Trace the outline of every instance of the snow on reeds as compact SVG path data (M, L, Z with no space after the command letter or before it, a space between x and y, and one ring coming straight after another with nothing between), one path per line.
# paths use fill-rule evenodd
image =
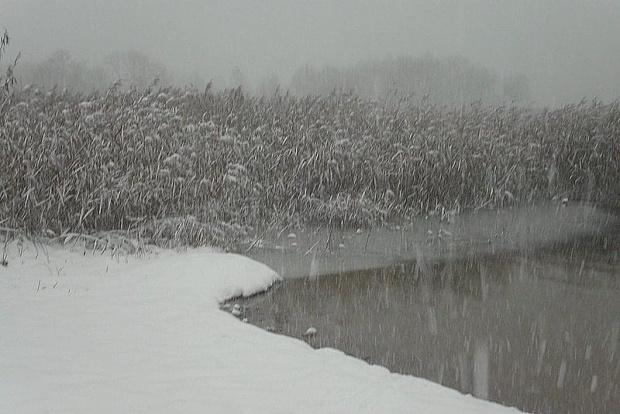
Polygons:
M126 91L113 87L104 95L84 96L58 91L44 92L31 88L14 94L0 112L0 214L4 226L35 234L92 234L108 230L121 230L146 242L231 245L251 230L274 224L314 222L361 226L441 209L455 210L531 202L556 197L597 201L620 207L620 108L618 104L583 103L554 110L470 107L457 111L432 106L396 107L365 101L349 94L299 98L286 95L263 98L245 97L239 90L203 93L173 89Z

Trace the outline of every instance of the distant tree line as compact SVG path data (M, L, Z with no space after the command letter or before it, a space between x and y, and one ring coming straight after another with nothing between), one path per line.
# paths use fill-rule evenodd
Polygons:
M291 83L291 92L301 95L325 95L335 91L352 91L364 98L375 100L400 100L404 99L415 102L426 101L440 105L457 106L474 102L482 102L486 104L517 103L527 103L530 99L530 93L528 79L521 75L502 77L483 67L472 64L469 60L461 57L440 58L427 55L419 58L407 57L395 58L378 61L366 61L344 68L329 66L318 68L307 65L301 67L294 73Z
M353 92L363 98L376 101L417 103L424 102L448 106L459 106L475 102L491 105L506 104L526 104L531 100L528 78L520 75L503 77L462 57L439 58L429 55L421 57L405 57L363 62L344 68L329 66L316 68L306 64L295 71L290 82L283 84L275 73L264 77L255 85L250 85L241 69L236 65L227 80L214 82L215 89L242 87L245 93L266 96L288 91L296 95L311 95L326 96L333 92ZM120 81L122 87L148 88L151 84L204 87L207 77L196 73L184 78L178 76L175 82L165 66L139 51L116 52L108 55L99 63L92 65L74 58L66 50L59 50L44 60L36 62L20 62L16 78L21 85L31 85L48 89L54 88L67 89L84 93L106 90L112 83Z
M48 89L54 88L69 89L73 91L86 93L105 90L113 83L119 81L123 86L143 89L156 82L163 86L171 83L171 76L165 66L141 52L135 51L115 52L105 56L102 62L92 65L74 58L67 50L60 50L55 52L45 60L34 62L20 62L19 69L15 74L18 81L22 86L31 85Z

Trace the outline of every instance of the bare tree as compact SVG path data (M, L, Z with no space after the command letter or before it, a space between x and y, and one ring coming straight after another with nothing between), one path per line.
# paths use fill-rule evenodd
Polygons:
M114 79L119 80L129 86L133 86L140 89L146 88L155 82L162 84L166 84L170 83L170 76L165 66L155 61L145 54L137 51L129 51L127 52L116 52L107 56L106 61Z
M75 60L67 50L59 50L43 61L26 63L20 72L20 78L22 83L33 84L46 88L52 88L57 87L63 89L67 89L86 92L96 89L92 81L92 71L84 62Z
M260 82L258 89L258 93L263 96L272 96L279 91L281 85L277 75L276 74L272 74L267 77L263 78Z
M241 69L239 66L235 66L231 73L229 81L229 87L232 89L238 88L239 86L243 86L246 90L248 86L246 78Z
M527 77L523 75L516 75L504 79L502 87L503 87L503 98L508 101L512 103L524 103L531 99L531 93L529 81Z

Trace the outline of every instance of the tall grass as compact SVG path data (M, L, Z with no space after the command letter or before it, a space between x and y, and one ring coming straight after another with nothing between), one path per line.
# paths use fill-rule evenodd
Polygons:
M556 110L536 111L519 108L487 108L475 105L457 112L428 105L409 107L378 104L347 94L302 98L278 95L268 98L246 97L239 89L217 93L164 89L140 92L112 87L106 94L85 96L61 91L44 92L31 88L15 93L0 113L0 216L4 226L32 233L60 236L75 233L95 234L101 231L118 230L152 243L212 244L229 247L249 233L274 224L330 223L340 225L371 225L440 209L455 210L527 203L554 198L587 199L620 208L620 104L581 103Z

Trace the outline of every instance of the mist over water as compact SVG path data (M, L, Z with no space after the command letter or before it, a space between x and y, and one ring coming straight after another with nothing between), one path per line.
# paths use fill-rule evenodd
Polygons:
M295 70L306 64L319 68L331 66L343 69L367 60L430 55L441 58L460 56L501 77L525 75L530 83L530 101L536 105L559 105L597 97L607 102L620 97L620 49L616 46L620 35L620 3L612 0L579 1L575 0L470 1L464 2L422 0L412 1L259 1L120 1L64 0L51 2L40 0L9 0L0 2L0 26L8 29L12 37L9 55L22 51L24 62L45 60L56 50L65 49L79 60L98 65L102 57L117 51L137 51L168 67L178 84L205 83L213 78L215 85L230 86L237 68L251 88L256 88L266 79L275 80L286 88Z

